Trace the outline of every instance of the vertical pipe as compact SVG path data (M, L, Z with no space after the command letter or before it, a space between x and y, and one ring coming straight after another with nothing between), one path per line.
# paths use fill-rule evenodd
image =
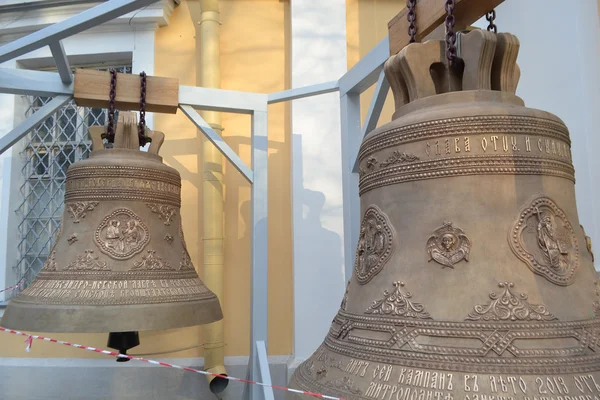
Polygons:
M223 305L224 228L223 205L223 158L220 151L204 137L203 146L203 221L204 277L204 283L215 293ZM220 88L220 23L219 0L199 0L199 10L195 5L190 8L196 28L196 80L198 86L214 88ZM223 320L206 325L204 329L204 369L209 372L222 375L227 375L224 365L224 339ZM222 133L220 113L212 111L204 111L200 113L217 133ZM207 377L210 389L214 393L219 393L227 387L228 380L216 377Z

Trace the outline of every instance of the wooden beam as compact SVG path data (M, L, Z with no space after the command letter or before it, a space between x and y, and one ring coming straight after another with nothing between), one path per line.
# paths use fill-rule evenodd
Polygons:
M444 29L443 23L447 14L445 10L445 0L418 0L415 7L416 17L416 40L420 42L436 29ZM456 19L455 31L461 30L470 25L503 2L505 0L455 0L455 4L454 15ZM395 55L409 43L409 39L408 28L409 24L407 19L408 9L404 8L401 12L394 17L388 24L390 48L390 55Z
M73 95L76 105L86 107L108 108L109 104L110 80L110 73L106 71L100 71L85 69L77 69L75 73L74 90ZM146 85L146 111L173 114L177 112L179 100L179 79L150 76L147 76ZM141 77L136 74L117 73L117 78L115 102L115 109L126 111L132 110L139 111Z

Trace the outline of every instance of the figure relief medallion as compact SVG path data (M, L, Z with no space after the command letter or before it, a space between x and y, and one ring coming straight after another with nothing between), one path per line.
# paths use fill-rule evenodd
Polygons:
M123 260L128 259L141 252L150 240L150 234L148 228L138 216L131 210L124 208L120 208L107 215L102 221L95 232L94 241L101 251L115 259Z
M579 264L578 253L578 246L574 231L564 212L548 197L542 196L532 199L520 212L510 231L509 242L512 250L534 273L542 276L553 283L564 286L572 284Z
M354 269L357 281L363 285L367 283L384 268L391 255L393 247L393 231L388 218L377 206L371 205L366 210L361 224Z
M454 268L454 265L462 260L469 261L469 256L471 248L471 242L462 229L454 226L452 222L445 222L442 226L435 230L428 240L426 247L429 258L429 262L434 260L444 267Z

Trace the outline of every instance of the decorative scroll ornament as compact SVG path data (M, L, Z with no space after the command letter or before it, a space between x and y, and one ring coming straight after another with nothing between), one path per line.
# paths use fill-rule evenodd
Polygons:
M56 271L56 263L55 259L56 251L52 251L49 258L47 260L44 264L41 270L43 271L54 272Z
M590 237L586 235L585 231L582 225L580 225L584 234L586 245L587 250L591 257L592 262L594 262L594 255L592 249L592 241Z
M453 226L452 222L445 222L441 227L434 231L433 235L427 240L427 251L430 258L428 261L434 260L444 267L454 268L454 265L462 260L469 261L468 259L471 247L471 242L462 229Z
M184 249L183 253L182 260L180 263L180 271L189 270L194 270L194 267L191 261L191 259L187 251L187 250Z
M574 231L565 214L550 198L543 196L535 198L521 211L510 232L509 242L512 250L533 272L556 284L565 286L573 283L579 263L578 256L579 251Z
M596 280L594 283L595 287L595 291L596 299L593 304L595 316L600 318L600 280Z
M425 310L423 305L419 303L415 303L409 300L412 296L411 292L402 293L400 289L404 286L404 282L393 282L395 289L391 294L386 290L384 290L382 299L374 301L372 305L364 312L368 314L376 314L398 316L409 318L426 319L431 319L429 313Z
M328 371L326 367L324 366L323 366L316 371L316 379L319 380L326 378L327 376Z
M131 271L139 271L143 270L148 271L169 271L173 270L169 263L165 261L160 257L156 256L156 252L153 250L147 250L147 255L142 256L142 260L134 263L134 265L131 269Z
M179 231L179 236L183 247L187 252L187 248L182 227L181 221L180 220Z
M405 152L401 152L396 150L387 159L383 161L379 164L380 168L384 168L396 164L401 164L409 162L414 162L419 160L418 156L412 154L408 154Z
M348 296L350 281L348 281L347 286L344 297L343 298L342 302L340 306L341 310L346 311L346 307Z
M78 234L74 233L70 235L70 236L67 240L68 244L71 245L77 241L78 239L77 235Z
M361 225L354 270L358 282L363 285L367 283L382 270L391 255L393 242L393 232L387 216L376 206L372 205L365 212Z
M63 226L62 222L61 222L58 227L54 235L54 243L56 243L60 237L62 233L62 230Z
M94 256L94 250L85 250L85 256L78 256L76 260L68 264L66 270L73 271L107 271L111 270L107 267L107 262L98 260L99 256Z
M94 240L101 250L103 252L113 258L122 260L127 259L141 252L150 240L150 234L148 228L134 212L125 208L121 208L106 216L98 227L95 232Z
M332 387L340 390L344 390L349 392L353 394L360 394L361 390L354 385L354 381L350 378L346 376L326 383L326 386Z
M499 295L493 292L489 296L492 301L486 305L478 305L474 307L474 312L469 314L466 320L477 321L546 321L558 320L555 316L550 313L544 305L539 305L531 304L527 301L528 297L526 294L522 293L518 295L513 294L510 289L515 285L513 283L505 282L497 284L504 291Z
M170 226L172 219L176 213L176 208L168 205L158 204L146 204L150 209L153 213L158 214L159 219L164 220L164 225Z
M95 201L88 202L82 201L83 202L66 203L67 210L73 219L73 223L80 223L80 218L84 218L87 214L88 211L93 211L95 207L100 203Z

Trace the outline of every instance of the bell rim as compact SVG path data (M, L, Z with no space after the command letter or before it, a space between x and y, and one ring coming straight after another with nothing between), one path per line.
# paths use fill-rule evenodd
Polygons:
M98 306L44 305L25 303L14 299L10 301L0 321L0 326L9 329L24 331L60 333L101 333L131 331L143 331L164 330L203 325L219 321L223 319L222 309L218 298L214 296L207 299L181 302L146 304Z

